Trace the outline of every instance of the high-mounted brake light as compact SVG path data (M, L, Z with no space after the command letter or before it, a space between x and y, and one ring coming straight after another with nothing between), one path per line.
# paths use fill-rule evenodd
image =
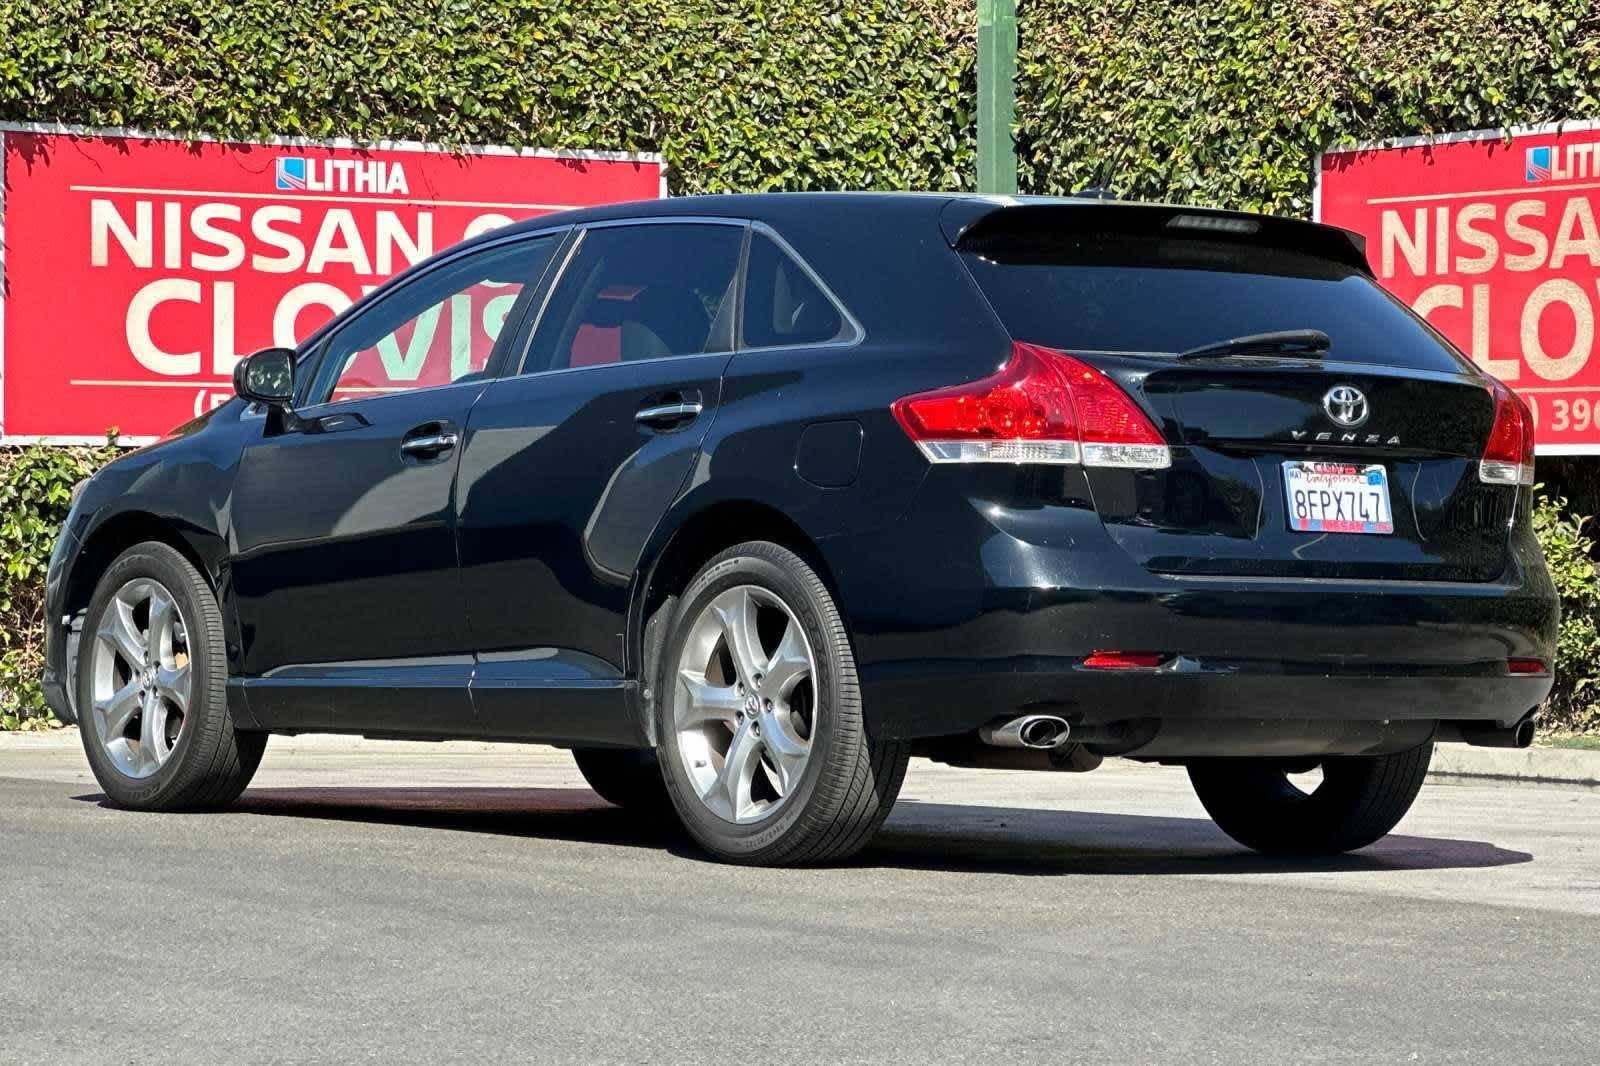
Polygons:
M1532 485L1534 481L1534 420L1531 410L1523 399L1498 380L1490 380L1490 392L1495 402L1494 420L1484 453L1479 465L1480 479L1483 483L1509 485Z
M1016 342L1011 360L996 375L978 381L906 397L892 404L894 416L930 461L937 463L1029 463L1158 469L1171 466L1171 450L1152 422L1127 393L1102 372L1077 359L1051 348Z

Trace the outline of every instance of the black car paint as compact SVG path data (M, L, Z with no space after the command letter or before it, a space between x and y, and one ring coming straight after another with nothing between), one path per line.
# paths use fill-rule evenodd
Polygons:
M1162 472L1046 467L930 467L889 414L898 397L990 374L1009 357L1010 338L947 243L1001 207L984 199L840 194L712 197L598 208L535 220L450 249L416 271L487 243L599 221L690 216L759 223L783 237L859 321L863 336L844 344L721 353L501 377L533 323L527 312L484 378L395 396L325 405L335 424L273 433L272 416L237 399L109 466L89 482L68 518L49 570L46 694L65 718L66 621L86 605L98 571L121 546L155 534L175 539L216 585L228 625L229 707L243 727L417 736L481 736L629 747L650 743L646 624L662 602L659 565L682 536L787 533L819 564L851 628L871 728L899 736L966 732L999 713L1047 706L1086 724L1138 719L1291 720L1478 719L1510 725L1544 697L1549 677L1505 677L1507 657L1551 657L1558 609L1529 523L1530 490L1505 489L1510 538L1469 553L1471 566L1432 571L1452 486L1401 485L1419 501L1414 536L1336 538L1322 568L1229 568L1252 550L1232 534L1268 520L1277 464L1194 434L1146 363L1109 364L1175 441L1173 470ZM1220 488L1201 529L1210 551L1195 553L1196 522L1163 520L1174 495L1152 487L1196 463L1209 468ZM446 420L462 430L462 444L437 463L405 464L396 449L408 430ZM1158 671L1102 675L1081 666L1092 649L1155 648L1174 657ZM691 425L655 430L632 421L638 405L697 392L705 410ZM1360 258L1333 230L1273 220L1289 236ZM1395 450L1371 453L1404 466L1408 448L1433 448L1414 414ZM1305 428L1265 407L1251 434ZM386 477L414 487L404 501L371 498ZM361 301L348 316L406 281L404 274ZM311 355L340 318L300 346ZM1169 373L1226 373L1214 363Z

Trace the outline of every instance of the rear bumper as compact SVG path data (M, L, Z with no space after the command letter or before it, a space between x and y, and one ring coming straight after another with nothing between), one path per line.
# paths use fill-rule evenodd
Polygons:
M1560 605L1525 519L1514 533L1502 579L1487 583L1170 577L1148 573L1115 544L1087 505L1009 508L989 500L938 498L924 492L900 525L874 535L823 544L853 633L869 727L882 735L915 738L965 733L1000 715L1047 710L1081 726L1142 720L1282 725L1287 737L1292 723L1489 722L1510 727L1543 701L1553 683L1549 674L1509 676L1506 663L1511 658L1553 659ZM1084 668L1087 655L1105 650L1161 652L1165 661L1157 669L1112 671Z
M1550 676L1528 677L1480 672L1426 673L1411 665L1312 673L1305 664L1276 662L1205 662L1184 657L1153 671L1103 671L1086 669L1074 660L950 661L886 664L862 683L876 732L908 738L966 733L999 716L1026 712L1058 714L1077 726L1108 725L1136 720L1212 722L1218 731L1246 732L1277 721L1286 735L1310 735L1312 724L1482 721L1509 728L1544 700L1553 682Z

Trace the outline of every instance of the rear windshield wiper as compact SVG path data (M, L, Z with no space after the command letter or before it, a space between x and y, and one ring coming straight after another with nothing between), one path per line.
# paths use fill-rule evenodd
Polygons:
M1192 360L1240 356L1290 354L1317 358L1331 347L1331 339L1325 332L1313 329L1301 329L1269 332L1240 337L1204 345L1186 350L1177 355L1178 360Z

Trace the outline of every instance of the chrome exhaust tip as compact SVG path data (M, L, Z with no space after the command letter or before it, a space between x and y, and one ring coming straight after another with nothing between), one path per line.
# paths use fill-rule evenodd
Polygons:
M1067 742L1070 734L1070 724L1059 716L1035 714L997 720L979 728L979 737L983 742L992 746L1013 748L1050 749L1059 747Z

